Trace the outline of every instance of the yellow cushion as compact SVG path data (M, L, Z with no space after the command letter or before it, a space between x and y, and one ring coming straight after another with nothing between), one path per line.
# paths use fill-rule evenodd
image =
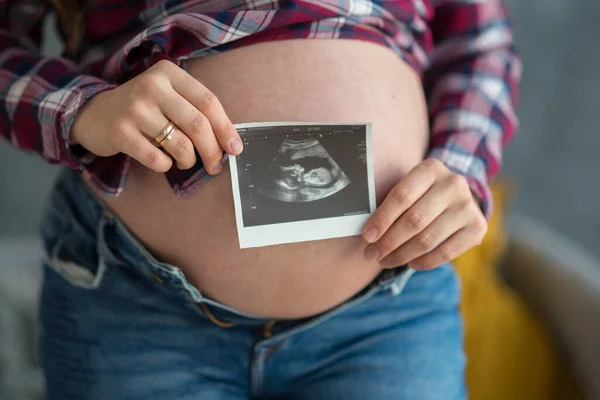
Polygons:
M582 398L575 387L571 374L563 369L550 336L541 322L526 306L513 291L503 284L496 274L496 265L506 246L507 238L503 225L508 187L502 183L497 183L493 188L495 204L495 211L490 221L488 233L482 244L459 257L455 262L461 280L463 293L461 305L465 327L465 348L467 359L466 379L470 400L492 400L523 399L532 400L577 399Z

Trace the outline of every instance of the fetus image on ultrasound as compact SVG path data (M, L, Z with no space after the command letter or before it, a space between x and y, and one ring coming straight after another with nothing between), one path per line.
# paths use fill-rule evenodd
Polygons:
M297 239L300 231L291 228L288 223L301 222L302 229L309 229L308 221L326 219L342 218L346 219L370 213L374 185L369 176L369 159L370 127L365 124L301 124L289 123L278 125L248 123L249 127L241 124L237 127L244 144L244 150L239 156L232 158L232 185L236 204L243 228L266 227L278 224L287 224L280 229L292 229L290 235ZM278 233L274 241L282 244L285 238ZM261 232L261 238L268 238L267 233ZM320 233L324 235L324 229L320 227Z
M310 202L325 198L339 192L350 184L350 180L317 139L294 140L285 139L274 158L257 189L260 194L275 200L293 203Z

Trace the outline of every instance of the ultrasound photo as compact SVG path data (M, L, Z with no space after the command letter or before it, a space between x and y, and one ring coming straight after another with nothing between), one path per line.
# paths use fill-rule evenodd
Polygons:
M230 158L236 217L241 246L246 247L353 235L360 233L360 227L374 208L374 187L370 145L371 141L371 124L345 124L297 123L256 123L235 125L244 143L244 152L238 156ZM243 237L249 237L251 243L243 244Z
M349 179L327 152L317 139L308 139L294 140L286 138L283 142L272 162L258 189L259 193L276 200L295 203L315 201L337 193L346 187L350 183Z

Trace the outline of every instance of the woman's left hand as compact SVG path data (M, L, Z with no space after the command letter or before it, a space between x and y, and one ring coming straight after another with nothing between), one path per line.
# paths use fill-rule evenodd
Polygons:
M366 223L362 231L363 238L370 243L365 250L365 257L372 261L378 261L385 269L409 263L413 269L431 269L450 261L472 247L480 244L487 230L487 222L464 177L452 172L441 162L435 159L426 159L409 172L390 192Z

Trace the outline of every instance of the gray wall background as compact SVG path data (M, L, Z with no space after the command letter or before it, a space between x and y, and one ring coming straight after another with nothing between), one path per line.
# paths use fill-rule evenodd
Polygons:
M600 135L597 129L600 112L597 96L600 92L600 45L596 42L600 34L600 25L597 20L600 10L600 2L588 0L555 0L535 1L505 0L513 16L517 42L523 57L525 68L519 111L522 127L506 151L504 173L516 183L517 195L513 204L513 210L542 220L600 255ZM17 152L0 141L0 237L35 234L41 214L43 201L56 171L37 159ZM49 53L58 52L58 43L52 37L47 44Z

